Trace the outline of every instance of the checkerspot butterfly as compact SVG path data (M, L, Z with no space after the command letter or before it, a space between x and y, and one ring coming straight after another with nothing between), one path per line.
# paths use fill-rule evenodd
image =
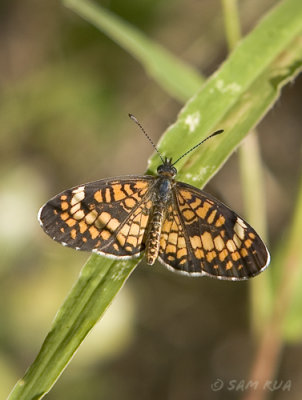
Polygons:
M215 132L184 154L173 164L171 159L163 158L150 138L135 117L130 114L131 118L138 124L158 153L162 161L157 170L157 176L128 176L105 179L81 185L64 191L51 199L40 209L39 218L42 228L53 239L68 247L91 252L119 259L125 259L138 256L144 251L147 264L152 265L157 259L169 269L191 275L208 276L220 279L241 280L255 276L268 266L270 257L267 248L253 228L233 211L212 196L190 185L174 179L177 173L175 163L206 140L222 131Z

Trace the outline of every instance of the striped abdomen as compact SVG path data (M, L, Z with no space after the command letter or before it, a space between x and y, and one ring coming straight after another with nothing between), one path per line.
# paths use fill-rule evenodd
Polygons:
M150 227L147 240L146 247L146 252L145 252L147 264L153 265L158 255L160 243L160 238L163 220L164 216L165 204L159 203L155 203L152 216L150 222Z

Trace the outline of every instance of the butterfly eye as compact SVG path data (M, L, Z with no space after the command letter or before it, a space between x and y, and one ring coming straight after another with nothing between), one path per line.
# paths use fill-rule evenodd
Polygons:
M157 168L157 173L160 174L163 172L163 165L159 165Z
M171 169L173 173L173 177L177 175L177 169L176 168L172 166Z

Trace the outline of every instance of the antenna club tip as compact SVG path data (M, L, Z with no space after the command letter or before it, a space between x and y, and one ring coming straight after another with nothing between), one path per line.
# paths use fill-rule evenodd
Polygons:
M218 130L211 135L209 136L214 136L222 133L225 131L223 129L219 129L221 130Z
M137 120L135 116L133 114L129 113L128 114L129 118L130 118L136 122L137 122Z

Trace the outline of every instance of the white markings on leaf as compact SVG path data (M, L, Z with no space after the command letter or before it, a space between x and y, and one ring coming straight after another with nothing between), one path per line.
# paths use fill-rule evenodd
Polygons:
M189 127L189 131L192 132L194 132L196 128L199 124L201 119L200 113L198 111L194 113L187 116L185 120L185 124Z
M238 83L234 82L227 84L221 79L218 79L216 83L216 89L222 93L227 93L234 94L238 93L241 89L241 87Z

